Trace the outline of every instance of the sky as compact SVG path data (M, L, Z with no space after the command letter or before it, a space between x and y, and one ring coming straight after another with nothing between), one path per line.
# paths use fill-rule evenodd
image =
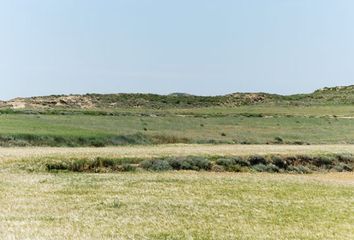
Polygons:
M4 100L20 96L33 96L54 94L93 93L147 92L165 94L176 92L184 92L202 95L216 95L234 92L267 92L283 94L310 92L321 87L354 84L354 1L348 0L145 0L0 0L0 99Z

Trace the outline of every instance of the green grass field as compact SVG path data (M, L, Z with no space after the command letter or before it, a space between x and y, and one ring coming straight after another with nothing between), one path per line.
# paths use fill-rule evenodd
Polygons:
M354 130L353 107L349 106L293 107L291 109L279 106L267 107L249 106L231 109L225 108L184 109L156 110L138 110L130 111L121 109L105 116L92 112L88 114L84 112L66 112L66 115L54 114L0 114L0 143L5 146L10 145L24 146L28 145L69 146L99 146L133 144L190 143L208 143L251 144L280 143L285 144L349 144L354 143Z

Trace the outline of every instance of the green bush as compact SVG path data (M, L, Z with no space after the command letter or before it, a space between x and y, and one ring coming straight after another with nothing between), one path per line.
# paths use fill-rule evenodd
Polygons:
M334 165L334 162L335 158L330 156L318 156L314 158L314 165L318 167L329 167Z
M284 143L284 142L283 138L279 137L275 137L275 139L274 137L275 143L281 144Z
M353 167L348 164L342 163L340 163L333 168L333 169L338 172L349 172L353 171Z
M151 171L166 171L171 170L173 169L169 163L168 161L164 160L144 160L140 165L141 168Z
M251 165L249 161L247 159L240 157L233 157L234 164L236 165L240 165L242 167L249 167Z
M273 164L268 164L270 165L267 165L266 171L272 173L280 172L280 171L279 167Z
M272 156L271 159L273 164L279 168L282 169L286 169L288 165L286 159L283 158L279 156Z
M215 163L218 165L216 166L222 166L226 171L237 172L241 172L242 170L242 166L238 163L242 161L237 161L240 159L238 158L219 158L221 159L217 159Z
M172 158L168 159L169 164L173 169L178 170L193 170L197 171L204 170L210 170L211 168L211 162L207 159L200 157L189 157L185 158Z
M66 164L62 163L46 163L45 166L47 171L53 171L68 170L68 166Z
M271 173L280 172L280 169L276 166L272 164L266 165L261 163L253 166L251 167L258 172L267 172Z
M311 169L307 168L309 167L303 166L296 166L298 167L293 166L289 166L288 171L290 172L302 174L307 174L312 173Z
M346 163L353 163L354 161L354 155L349 153L345 153L341 154L337 154L336 157L338 160L338 161Z
M135 172L137 168L137 167L130 164L124 164L122 165L120 170L123 172Z
M95 159L90 163L90 168L111 168L117 165L118 165L116 161L114 159L102 158L99 157Z
M235 164L234 160L229 158L221 158L216 160L216 164L221 166L228 167L229 167Z
M252 168L258 172L266 172L267 170L267 166L261 163L259 164L253 165Z
M249 161L251 165L256 165L261 164L266 165L267 163L267 161L265 157L264 156L256 155L252 155L254 156L250 156L248 159L248 161Z

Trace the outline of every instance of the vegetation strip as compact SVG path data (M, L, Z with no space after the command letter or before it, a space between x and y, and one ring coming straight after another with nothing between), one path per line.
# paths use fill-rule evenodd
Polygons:
M119 172L134 171L141 169L149 171L190 170L196 171L231 172L260 172L283 173L301 173L303 174L315 172L351 172L354 168L354 155L350 154L327 154L325 155L268 155L264 156L260 155L220 157L216 156L210 157L202 157L196 156L156 158L146 160L136 158L132 159L112 158L103 158L99 157L91 159L52 160L52 159L40 162L39 167L51 172L54 171L91 172L99 173L110 172Z

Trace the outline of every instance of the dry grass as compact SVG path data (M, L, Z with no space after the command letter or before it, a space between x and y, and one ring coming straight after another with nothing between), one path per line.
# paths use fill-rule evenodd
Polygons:
M222 145L163 145L159 146L146 146L99 148L0 148L0 239L120 239L281 239L354 239L354 173L338 173L303 175L190 172L169 172L157 173L147 172L108 174L27 172L14 167L18 161L41 161L41 158L50 157L62 158L99 156L104 157L153 157L173 155L239 155L280 153L284 154L330 152L338 153L347 152L354 153L354 146L346 145L316 146Z
M122 174L35 174L7 172L0 172L0 189L2 193L0 197L0 239L213 239L354 239L353 217L354 207L353 174L346 174L344 183L338 183L332 179L342 179L343 174L309 175L303 176L297 175L244 174L182 172Z
M149 158L167 156L207 155L212 156L243 155L262 154L304 154L327 153L354 153L354 145L307 145L303 146L295 145L222 145L178 144L172 144L170 145L142 146L128 146L116 147L94 148L58 148L40 147L18 148L0 148L0 161L4 162L9 160L30 159L49 157L60 157L65 158L72 157L79 158L96 157L129 158Z

